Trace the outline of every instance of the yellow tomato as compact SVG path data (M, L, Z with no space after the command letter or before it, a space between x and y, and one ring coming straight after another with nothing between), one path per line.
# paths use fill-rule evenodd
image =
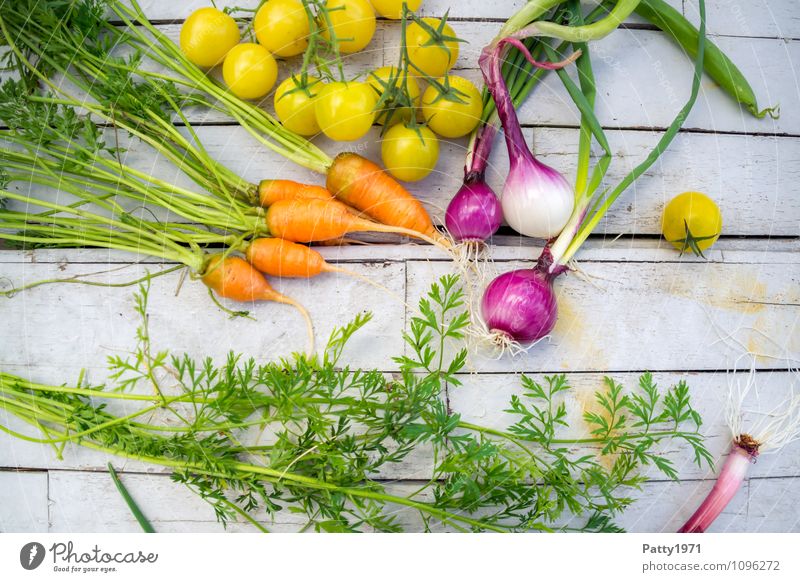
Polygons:
M238 27L234 19L221 11L211 7L205 7L197 10L188 17L181 28L180 37L180 46L187 58L193 63L201 67L211 67L221 63L227 54L240 40L240 35Z
M391 19L398 20L402 18L403 4L405 0L370 0L373 7L377 13L386 18ZM406 0L405 3L410 11L415 12L420 6L423 0Z
M397 124L390 128L383 137L381 144L381 151L383 163L389 172L398 179L409 182L421 180L430 174L437 162L439 154L439 146L438 139L432 131L423 125L412 129L403 124Z
M408 50L410 62L431 77L440 77L446 74L456 62L459 54L459 45L455 38L455 33L448 23L442 25L440 19L430 18L423 18L422 21L435 31L441 30L432 36L430 32L415 22L409 24L406 30L406 45Z
M473 83L463 77L448 76L450 90L447 95L460 101L451 100L441 94L435 85L430 85L426 90L422 99L422 109L424 118L433 131L442 137L451 138L458 138L468 134L478 125L483 109L482 96ZM438 82L444 86L446 80L442 78Z
M339 50L343 53L353 53L364 49L370 42L375 32L376 26L374 11L368 0L327 0L326 5L333 30L339 43ZM327 31L323 31L323 37L329 38Z
M254 19L253 24L257 41L275 55L282 57L290 57L302 54L308 45L307 39L310 31L308 17L303 4L300 0L269 0L259 8Z
M368 80L379 100L385 92L393 87L398 91L403 91L402 79L397 77L398 73L395 67L388 66L377 69L370 74ZM402 106L402 102L390 96L382 105L375 119L376 123L384 125L388 115L390 126L403 121L409 121L414 113L412 107ZM419 85L414 77L408 76L406 87L408 93L407 97L414 107L418 107L420 100L420 90Z
M704 194L690 191L682 193L671 200L665 207L662 222L662 232L666 240L683 252L690 250L696 254L702 256L702 251L712 246L720 235L722 228L722 216L719 208L713 200Z
M367 133L374 121L375 114L374 110L377 100L374 90L366 83L360 82L334 82L326 85L321 89L316 99L315 106L316 119L323 133L332 139L339 141L348 141L358 139Z
M273 87L277 78L277 65L275 60L266 48L256 43L242 43L230 50L223 63L223 77L230 90L238 97L244 99L258 99L266 95Z
M306 87L298 87L295 77L289 77L280 84L275 93L274 102L276 114L283 126L293 132L303 136L311 136L320 132L320 128L317 122L314 108L316 98L323 85L321 85L319 79L312 77L308 77Z

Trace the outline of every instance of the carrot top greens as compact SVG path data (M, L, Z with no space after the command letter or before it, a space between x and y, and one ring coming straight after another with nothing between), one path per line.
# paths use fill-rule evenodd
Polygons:
M82 376L74 386L50 386L0 372L0 407L42 433L38 436L7 425L0 429L16 437L50 445L60 459L68 442L170 469L174 481L184 484L210 503L222 524L238 517L265 531L264 521L284 509L303 516L306 528L319 531L400 530L416 519L425 530L496 531L552 530L620 531L613 519L633 502L635 490L644 480L643 467L651 465L672 479L678 474L665 449L679 442L688 445L698 464L712 462L699 431L701 419L691 405L685 383L661 393L648 373L630 393L608 377L595 395L597 411L585 414L588 431L581 439L564 436L570 387L564 375L546 376L542 382L522 375L520 393L508 403L513 422L504 430L470 423L449 408L444 391L461 389L466 353L457 349L467 322L462 291L456 276L445 276L432 286L405 336L407 354L396 358L400 374L350 367L344 358L349 341L371 321L367 313L333 332L323 353L313 357L298 354L265 364L231 353L223 364L155 350L147 326L147 286L142 284L135 300L142 321L132 357L110 356L108 384L92 385ZM399 466L411 453L430 452L430 477L411 491L384 479L385 471Z

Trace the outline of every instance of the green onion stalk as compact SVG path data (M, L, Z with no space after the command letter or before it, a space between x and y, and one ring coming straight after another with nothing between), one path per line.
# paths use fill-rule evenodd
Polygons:
M464 420L445 405L444 386L459 384L465 355L445 356L460 341L467 322L463 293L453 275L437 281L420 305L421 316L414 317L405 355L396 359L401 373L390 376L376 370L353 368L341 359L346 342L371 319L368 314L333 332L325 350L317 356L297 355L262 364L233 353L222 364L154 350L148 326L147 285L142 285L134 303L141 320L131 357L110 356L107 383L91 386L82 375L75 384L49 385L0 371L0 430L15 438L50 446L59 460L69 443L170 470L173 480L187 486L211 504L221 522L239 517L264 530L253 514L264 511L271 517L282 508L303 516L319 531L399 531L398 510L419 514L423 527L445 527L461 531L571 530L576 518L590 517L581 531L618 531L610 519L631 505L630 490L643 481L642 466L653 465L671 480L678 472L660 447L681 441L693 449L697 464L710 462L699 430L701 419L691 407L688 388L683 382L662 393L646 373L628 396L621 385L608 378L595 397L607 407L585 417L591 434L578 438L562 433L566 412L563 396L570 388L565 375L546 377L542 383L523 377L523 394L511 400L509 412L516 420L508 428L486 427ZM380 475L396 467L412 453L432 455L430 477L406 491L392 492ZM9 424L12 417L26 425L25 430Z
M567 271L569 262L619 196L658 159L673 141L696 101L703 69L705 45L705 1L700 0L701 21L694 61L693 81L689 98L648 156L614 187L598 191L610 162L611 154L602 128L594 114L595 87L590 58L590 46L584 40L596 34L606 34L609 27L579 24L565 34L581 54L577 61L580 87L563 71L558 71L562 81L581 112L577 174L575 187L573 211L561 233L546 245L534 267L506 273L493 280L486 289L481 304L484 327L483 337L502 348L533 343L550 333L557 319L557 304L552 282L559 275ZM590 174L590 149L593 137L603 147L605 154L598 160ZM557 55L550 46L544 46L545 52L551 59ZM544 27L555 35L555 27ZM526 306L524 310L517 309L518 304ZM574 2L577 14L578 3Z
M488 90L484 89L484 107L478 128L472 133L465 163L463 184L449 204L445 216L445 222L449 232L453 238L468 245L481 244L500 227L503 212L496 195L486 182L485 174L489 157L500 123L495 102ZM501 72L515 109L521 105L550 69L535 67L526 56L535 61L541 58L547 41L539 38L532 37L523 40L523 45L528 54L512 46L503 59ZM554 20L568 19L571 14L565 5L552 12ZM587 20L592 21L603 13L603 8L597 7L588 15ZM555 50L562 54L571 44L563 41Z
M579 8L560 0L531 0L506 22L489 47L494 47L507 37L524 39L524 44L533 59L539 59L545 51L546 38L550 37L564 41L554 52L560 55L571 42L576 46L604 37L619 26L632 11L661 30L693 58L696 54L699 32L681 13L662 0L617 1L606 0L585 18L589 25L575 27L574 17ZM500 224L500 210L496 195L485 182L484 172L499 124L495 104L488 91L484 91L484 109L480 124L472 134L466 159L464 184L451 202L446 216L448 229L456 239L482 241L495 232ZM759 109L752 87L736 65L713 43L707 40L703 69L721 88L756 117L777 117L778 107ZM521 51L513 47L507 50L503 47L506 54L503 63L502 75L511 96L514 107L518 108L546 73L547 69L536 69L526 60ZM601 20L597 19L607 10L609 14ZM576 196L583 189L578 183Z

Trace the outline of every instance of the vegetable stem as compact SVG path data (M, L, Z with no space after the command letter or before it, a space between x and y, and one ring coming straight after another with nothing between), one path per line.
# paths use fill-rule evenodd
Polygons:
M111 477L120 494L129 508L142 529L144 533L156 533L152 525L143 513L119 478L112 464L109 462L107 466Z

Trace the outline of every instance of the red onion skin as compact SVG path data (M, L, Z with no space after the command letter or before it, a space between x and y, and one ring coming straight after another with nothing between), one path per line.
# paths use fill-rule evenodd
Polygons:
M482 301L482 315L485 323L491 332L502 334L521 344L530 344L549 334L555 325L557 318L557 302L553 287L553 279L567 269L557 267L553 273L548 273L552 260L549 249L545 248L535 268L518 270L505 273L494 279L485 290Z
M679 529L677 533L704 533L730 502L742 485L749 466L755 459L757 452L748 451L737 443L733 443L729 454L711 491L689 520Z
M499 228L502 220L502 207L495 193L485 182L482 174L468 173L461 188L448 205L445 216L445 223L449 233L457 241L484 241L493 235Z

